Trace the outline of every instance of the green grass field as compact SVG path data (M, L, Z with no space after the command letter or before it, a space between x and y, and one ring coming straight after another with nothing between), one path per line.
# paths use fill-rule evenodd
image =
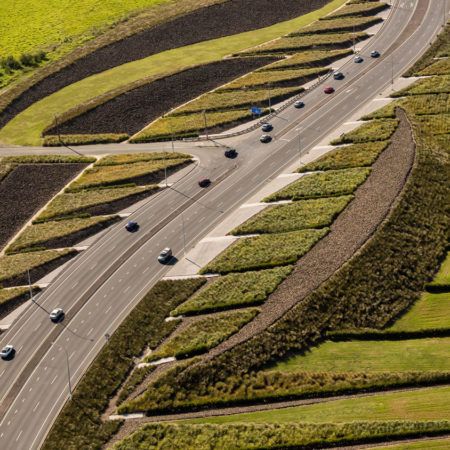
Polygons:
M450 419L450 386L427 388L411 391L390 393L329 401L317 404L249 413L189 420L184 423L231 423L236 422L251 423L280 423L305 421L306 422L331 422L340 423L359 420L441 420L445 418Z
M157 76L175 72L192 65L208 63L220 59L225 56L268 41L294 31L303 26L307 25L344 4L346 0L333 0L324 7L318 10L295 19L261 29L209 41L203 42L164 52L133 62L129 63L87 78L71 85L55 93L36 103L17 116L0 131L0 141L7 144L34 145L40 145L42 131L53 122L55 116L109 91L146 77Z
M394 341L351 341L337 342L327 341L317 347L312 348L306 355L293 356L276 364L268 370L290 371L315 371L319 372L326 371L340 372L405 371L430 371L435 370L450 371L450 338L435 338L431 339L417 339Z
M450 285L450 253L447 253L446 259L445 260L442 264L438 272L434 278L430 285L434 286L435 285Z

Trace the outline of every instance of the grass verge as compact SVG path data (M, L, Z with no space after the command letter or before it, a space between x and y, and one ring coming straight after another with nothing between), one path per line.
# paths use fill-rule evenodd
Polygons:
M51 147L56 147L66 145L82 145L97 144L118 143L126 140L130 137L126 134L85 134L87 135L79 134L74 134L72 135L66 134L61 137L56 135L48 135L43 138L42 146Z
M384 120L373 120L362 125L355 130L341 135L341 136L331 142L332 145L366 143L366 142L383 141L388 140L394 133L398 125L398 120L392 119L393 120L386 119Z

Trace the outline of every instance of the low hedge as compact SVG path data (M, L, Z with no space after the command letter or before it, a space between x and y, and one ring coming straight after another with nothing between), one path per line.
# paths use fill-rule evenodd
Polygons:
M59 163L57 164L66 163L92 163L96 161L95 157L82 156L74 155L24 155L20 156L12 156L0 157L0 163L31 164L42 164Z
M103 422L101 415L108 405L109 399L118 389L129 373L133 366L133 358L141 355L149 340L161 340L173 330L173 323L164 321L170 310L187 299L191 295L206 281L202 279L191 279L187 280L161 281L154 286L131 312L110 338L77 386L70 401L66 404L56 420L42 448L46 450L59 450L63 448L91 449L102 447L118 429L122 421L109 421Z
M291 264L295 263L299 258L310 250L314 244L327 234L329 230L328 228L318 229L314 229L267 235L263 235L255 237L243 238L234 243L220 254L208 264L199 271L203 274L208 273L217 273L224 274L232 272L243 272L249 270L256 270Z
M318 424L306 423L296 423L274 424L261 423L203 424L158 423L145 425L137 431L114 445L113 450L145 450L150 448L187 449L208 450L212 448L229 449L245 449L318 448L367 443L381 441L446 434L450 431L450 421L442 421L417 422L405 421L377 421L373 422L359 421L348 423L322 423Z
M399 121L395 119L386 119L382 120L375 120L365 123L356 129L347 133L342 134L339 138L335 139L331 142L331 145L352 144L388 140L394 133L399 123Z
M319 20L323 21L338 18L336 17L357 16L367 16L374 15L380 12L389 7L388 3L380 2L366 2L364 3L348 4L338 9L334 12L323 17Z
M290 34L289 36L295 36L307 34L329 33L331 32L360 31L383 21L382 17L370 17L348 16L350 17L334 18L335 19L321 20L317 21L310 25Z
M55 135L48 135L43 138L43 145L47 147L54 147L68 145L80 145L97 144L116 143L124 141L129 138L129 134L88 134L84 135L80 134L75 134L73 135L63 135L59 136Z
M119 393L117 400L117 405L119 405L125 401L131 394L145 379L151 373L155 370L157 366L146 365L148 366L144 366L135 368L122 386Z
M354 340L368 341L406 340L429 338L441 338L450 337L450 327L444 328L435 328L412 330L393 330L387 329L383 330L362 328L336 331L327 333L327 339L337 342L346 341L356 341Z
M176 152L161 151L161 152L136 153L114 154L105 156L98 160L95 164L96 167L105 166L123 165L130 164L146 162L154 162L163 160L182 159L190 159L192 156L188 154Z

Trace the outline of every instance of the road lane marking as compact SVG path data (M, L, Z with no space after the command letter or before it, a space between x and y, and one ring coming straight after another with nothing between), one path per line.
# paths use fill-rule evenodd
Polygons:
M79 281L76 281L72 287L71 289L73 290L79 283Z
M111 310L112 306L109 306L105 312L106 315L110 310Z
M150 270L151 268L152 267L148 267L141 273L144 274Z
M6 369L5 369L1 372L0 377L1 378L2 377Z
M53 380L52 380L50 384L52 385L56 380L58 377L58 375L56 375Z
M20 430L20 431L16 439L16 442L19 440L21 435L22 435L23 430Z
M30 386L29 392L31 392L33 388L31 387Z
M39 401L38 401L33 410L34 413L37 409L40 403Z
M37 377L36 380L36 382L39 382L40 381L40 377Z
M22 399L22 403L24 403L26 399L25 397L23 398Z
M18 411L17 408L14 412L14 415L16 415Z
M70 360L76 352L74 350L69 357L68 359Z
M89 336L93 330L93 328L92 328L88 331L87 336Z
M131 287L132 286L128 286L123 292L125 294L128 292Z

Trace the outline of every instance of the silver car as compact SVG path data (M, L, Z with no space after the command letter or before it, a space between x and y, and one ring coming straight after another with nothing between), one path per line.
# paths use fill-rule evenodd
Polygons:
M50 314L50 318L52 322L57 322L61 321L64 317L65 314L64 313L63 309L59 308L55 308Z
M162 250L158 257L158 261L163 264L168 262L172 257L172 249L167 247Z
M5 360L9 359L13 357L15 353L15 351L14 347L10 344L7 344L0 352L0 357Z

